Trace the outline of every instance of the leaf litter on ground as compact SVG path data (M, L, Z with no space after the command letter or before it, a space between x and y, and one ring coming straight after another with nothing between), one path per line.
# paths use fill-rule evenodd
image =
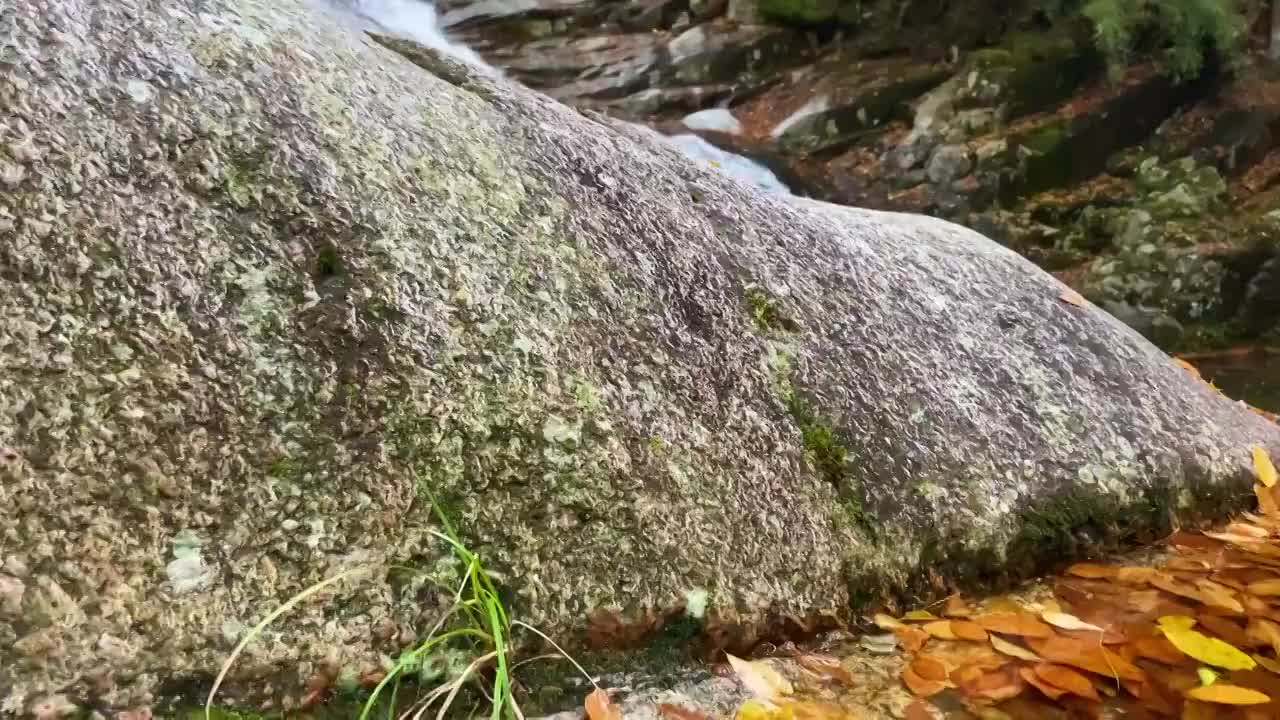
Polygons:
M880 613L869 619L873 631L860 637L847 635L836 646L794 651L767 659L727 658L748 698L739 704L731 720L858 720L883 717L916 720L947 718L1089 718L1114 717L1259 720L1280 717L1280 486L1269 457L1259 448L1244 448L1255 472L1257 509L1211 531L1178 530L1157 547L1115 563L1081 562L1016 594L984 598L950 596L927 607L896 614ZM658 711L665 720L726 720L723 716L669 704ZM607 720L605 713L588 707L590 720Z

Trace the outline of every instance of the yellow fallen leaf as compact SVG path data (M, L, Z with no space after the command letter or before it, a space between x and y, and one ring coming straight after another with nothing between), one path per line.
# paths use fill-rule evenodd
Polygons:
M1253 705L1269 703L1271 698L1262 692L1239 686L1222 683L1215 683L1210 685L1193 688L1183 693L1187 698L1209 703L1233 705Z
M904 624L898 620L884 613L876 613L873 618L873 622L880 628L884 630L895 630L904 627Z
M1215 683L1219 677L1218 673L1207 667L1199 667L1197 670L1197 675L1202 685L1211 685Z
M926 610L915 610L907 612L903 617L902 620L907 621L933 621L938 620L938 617Z
M791 694L793 690L791 683L764 661L749 661L738 658L731 654L726 654L731 666L744 686L759 699L775 703L779 701L782 696Z
M1230 670L1244 670L1253 669L1257 663L1248 655L1226 642L1187 628L1161 625L1164 634L1179 651L1205 664Z
M1260 446L1254 445L1251 450L1254 471L1258 481L1268 488L1273 487L1277 481L1277 471L1266 450Z
M940 620L924 624L920 627L933 638L944 640L953 640L958 639L952 628L951 620Z
M1196 623L1195 618L1181 615L1173 615L1169 616L1162 616L1157 621L1158 626L1163 629L1177 629L1190 630Z
M1041 662L1044 660L1038 655L1030 650L1003 639L996 635L992 634L989 638L990 643L997 652L1019 659L1034 662Z
M754 699L747 699L739 708L735 716L736 720L792 720L794 714L790 708L783 708L763 703Z
M1064 630L1086 630L1091 631L1104 632L1104 629L1095 625L1085 622L1074 616L1063 612L1056 612L1046 611L1041 613L1041 618L1049 624Z

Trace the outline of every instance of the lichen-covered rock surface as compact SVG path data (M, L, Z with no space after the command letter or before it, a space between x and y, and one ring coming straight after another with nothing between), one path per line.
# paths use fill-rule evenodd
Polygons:
M110 710L152 701L185 679L214 672L245 630L294 593L345 570L363 570L270 626L232 673L268 694L324 668L355 668L401 648L436 619L430 593L409 569L448 577L427 494L438 499L511 590L513 611L573 647L590 637L588 618L638 618L708 594L707 624L750 633L770 617L814 618L884 598L1026 573L1049 561L1248 496L1250 443L1280 455L1280 430L1200 384L1112 317L1059 299L1065 287L1018 256L972 232L941 221L766 196L688 162L644 132L584 115L516 86L350 29L340 13L303 0L152 1L7 0L0 4L0 179L0 657L2 713L75 701Z

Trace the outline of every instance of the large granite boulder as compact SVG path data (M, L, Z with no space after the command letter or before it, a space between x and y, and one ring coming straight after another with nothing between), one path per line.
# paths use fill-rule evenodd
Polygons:
M1110 315L1060 299L1065 287L1015 254L962 227L924 217L863 211L757 192L693 163L652 137L398 42L378 42L314 0L210 0L192 5L146 0L25 0L0 10L0 164L0 696L7 713L79 698L103 710L147 702L215 669L246 629L295 592L347 569L367 571L300 606L265 632L232 674L257 691L281 693L320 667L353 667L399 649L432 624L439 609L424 577L449 578L427 496L436 497L510 590L512 611L572 647L706 599L705 628L747 642L778 617L806 626L885 599L913 600L951 585L1006 579L1198 513L1217 513L1249 496L1249 443L1280 453L1280 430L1199 383Z

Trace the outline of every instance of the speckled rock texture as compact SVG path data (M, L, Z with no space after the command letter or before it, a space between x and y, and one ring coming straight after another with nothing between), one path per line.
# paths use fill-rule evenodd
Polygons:
M1145 341L1099 310L1060 301L1063 285L973 231L922 217L869 212L759 194L689 162L642 131L618 126L426 53L413 60L306 0L0 0L0 613L0 713L71 700L114 709L150 702L179 680L215 671L244 630L297 591L343 570L366 571L285 616L253 644L233 675L268 693L326 666L354 667L402 647L435 618L423 584L392 565L448 576L425 490L438 498L512 591L514 612L571 645L583 644L591 610L626 617L678 607L690 593L708 592L708 617L746 626L770 616L813 617L885 596L1029 570L1110 537L1249 496L1248 443L1262 443L1280 457L1278 429L1195 381Z

